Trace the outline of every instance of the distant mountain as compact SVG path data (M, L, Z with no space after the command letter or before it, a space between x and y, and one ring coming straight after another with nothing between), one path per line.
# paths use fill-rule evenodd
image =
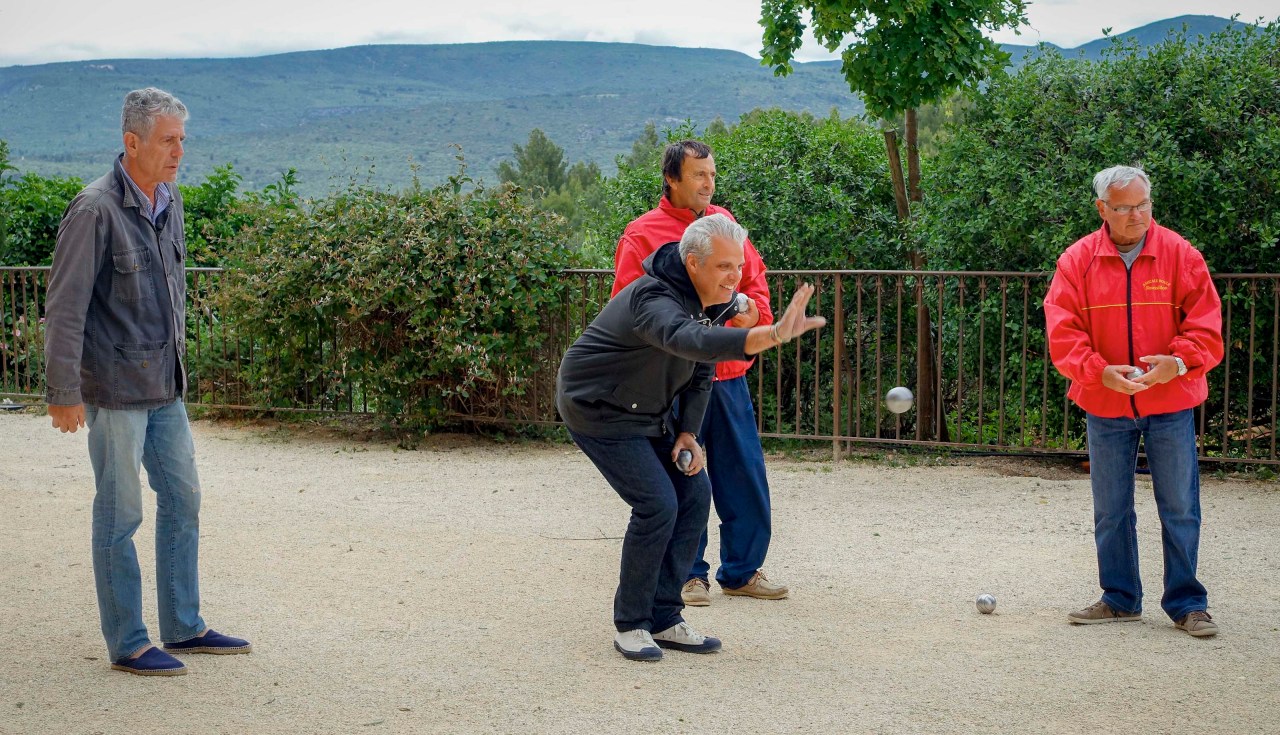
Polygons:
M730 122L754 108L774 106L826 115L835 107L844 116L862 114L862 103L851 94L837 67L799 64L791 78L777 78L754 58L733 51L576 42L506 42L462 45L367 46L239 59L108 60L0 68L0 131L20 169L90 178L101 174L119 147L119 107L125 91L147 85L161 86L182 98L191 111L184 181L203 179L215 165L232 162L252 189L263 186L291 166L299 169L305 189L316 193L353 176L383 184L402 185L410 181L412 161L425 181L439 181L456 170L454 143L463 147L470 174L493 181L496 162L511 156L513 143L525 143L531 128L540 127L565 150L568 161L592 160L611 173L615 155L628 151L649 120L664 128L691 118L700 128L719 116Z
M1125 32L1113 32L1108 36L1091 41L1075 48L1067 49L1048 43L1043 46L1059 51L1066 58L1083 58L1094 61L1101 59L1105 49L1109 48L1116 39L1131 39L1141 46L1155 45L1167 39L1170 33L1186 29L1189 39L1203 38L1226 29L1233 24L1232 20L1214 16L1185 15L1158 21ZM1040 53L1037 46L1002 44L1002 48L1012 56L1014 67L1019 66Z
M607 174L650 120L665 128L690 118L700 128L719 116L730 123L755 107L779 107L825 115L835 108L844 116L862 114L863 108L840 75L840 62L799 63L791 77L777 78L756 59L737 52L638 45L549 41L417 46L376 45L248 58L155 60L119 59L0 68L0 138L9 141L12 158L21 171L94 178L104 172L120 146L118 108L126 91L151 84L173 91L191 107L183 182L201 181L218 164L232 163L251 189L261 188L290 167L299 169L304 193L317 194L354 178L397 187L409 183L415 167L424 183L437 182L456 171L456 145L462 147L471 176L493 181L495 167L538 126L565 150L568 161L595 160ZM1151 45L1185 24L1193 36L1222 30L1231 21L1209 16L1182 16L1117 34ZM1095 59L1110 40L1102 39L1062 53ZM1005 46L1019 62L1038 47Z

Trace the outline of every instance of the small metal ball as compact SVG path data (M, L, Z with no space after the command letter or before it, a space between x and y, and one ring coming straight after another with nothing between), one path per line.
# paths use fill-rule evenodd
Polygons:
M984 593L980 595L976 598L976 606L979 612L983 614L990 614L996 609L996 600L993 595Z
M885 397L885 401L887 409L894 413L900 414L909 410L913 406L914 397L912 393L908 388L899 386L889 390Z

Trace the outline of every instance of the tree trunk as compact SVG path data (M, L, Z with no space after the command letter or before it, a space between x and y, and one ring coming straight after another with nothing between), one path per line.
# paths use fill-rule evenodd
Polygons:
M936 393L936 351L933 343L931 317L924 299L923 279L917 278L915 288L917 324L917 361L915 393L917 397L916 412L916 439L931 440L938 436L935 426L937 400ZM898 150L896 130L888 129L884 131L886 147L900 222L907 222L910 217L910 201L920 201L918 148L915 144L917 128L915 110L908 110L907 115L907 136L908 162L911 178L911 198L908 198L907 183L904 179L901 158ZM909 251L910 267L915 270L922 270L924 266L923 254L913 249Z

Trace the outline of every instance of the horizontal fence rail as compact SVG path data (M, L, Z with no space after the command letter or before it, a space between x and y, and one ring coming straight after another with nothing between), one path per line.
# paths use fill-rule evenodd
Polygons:
M1051 366L1044 331L1043 301L1050 273L915 271L772 271L767 276L775 305L784 305L800 282L816 285L810 312L827 316L828 326L760 356L748 376L762 437L829 442L836 457L853 446L914 445L966 451L1085 455L1085 415L1066 399L1067 381ZM1209 398L1197 412L1201 457L1207 460L1251 464L1280 464L1276 449L1278 368L1280 364L1280 274L1220 274L1213 276L1223 300L1225 359L1209 376ZM231 410L367 413L379 410L379 395L343 374L340 325L319 323L312 334L291 335L295 347L317 357L301 390L268 406L255 399L254 380L279 359L243 329L233 334L214 297L224 274L219 268L192 268L188 270L188 364L191 380L190 403ZM499 381L488 390L449 400L450 415L467 422L555 426L554 387L560 356L608 300L613 278L611 270L565 270L562 302L544 319L544 341L532 373L521 381ZM0 396L29 399L43 396L43 304L48 268L0 268ZM915 395L915 405L902 415L889 412L883 396L894 386L907 386Z

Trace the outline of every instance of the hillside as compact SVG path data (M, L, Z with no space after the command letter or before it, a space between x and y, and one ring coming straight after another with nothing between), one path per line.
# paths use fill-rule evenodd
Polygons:
M702 126L719 116L730 121L756 107L775 106L827 115L834 106L847 117L863 110L833 65L801 64L790 78L780 79L747 55L729 51L573 42L510 42L443 46L369 46L238 59L114 60L0 68L0 137L9 140L16 165L45 174L98 175L119 146L119 103L126 91L152 83L178 94L192 110L184 181L203 177L217 164L232 162L252 189L268 183L290 166L298 168L306 188L315 191L355 176L393 185L408 183L414 163L425 181L439 180L456 169L454 144L462 146L472 175L492 179L494 166L537 126L565 149L568 160L594 160L611 173L615 155L628 149L648 121L669 126L687 118Z
M539 41L449 45L379 45L232 59L116 59L0 68L0 138L9 142L14 163L23 171L92 178L103 172L119 146L119 104L126 91L151 84L180 95L192 110L184 182L201 180L218 164L232 163L251 189L262 188L290 167L298 168L304 193L317 194L354 178L388 186L404 186L416 170L426 183L437 182L456 171L456 147L463 149L471 176L493 180L496 165L537 126L565 149L568 161L591 160L612 174L615 156L626 151L650 120L665 128L689 118L701 128L718 116L730 122L755 107L779 107L825 115L835 108L844 116L861 114L862 106L841 77L839 61L798 64L790 78L777 78L752 57L732 51L605 43ZM1231 21L1209 16L1182 16L1113 35L1151 44L1186 24L1192 36L1217 32ZM1111 40L1101 39L1061 53L1096 59ZM1039 47L1006 45L1017 65Z
M1155 22L1126 31L1116 32L1113 28L1110 35L1073 48L1063 48L1050 43L1042 44L1047 48L1056 50L1067 58L1082 58L1094 61L1101 59L1104 50L1110 47L1115 39L1131 39L1140 46L1154 45L1166 39L1171 32L1180 31L1185 27L1189 38L1205 38L1230 26L1234 22L1229 19L1214 16L1184 15ZM1015 68L1040 52L1037 46L1002 44L1002 48L1011 55Z

